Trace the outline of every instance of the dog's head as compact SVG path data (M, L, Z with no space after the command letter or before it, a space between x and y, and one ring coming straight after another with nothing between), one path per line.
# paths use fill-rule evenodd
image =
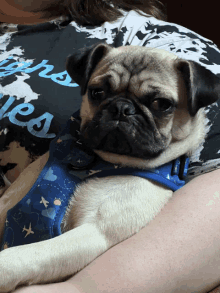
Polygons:
M125 157L129 160L134 157L147 161L154 160L169 150L171 157L172 149L176 142L185 142L181 155L192 149L192 134L196 137L195 133L201 122L198 113L200 109L217 101L220 96L219 78L210 71L194 62L177 58L175 55L164 50L137 46L129 46L113 48L105 44L97 44L67 58L67 71L73 80L81 86L82 104L80 113L81 119L81 133L86 144L107 160L116 163L122 160L117 158ZM171 159L160 159L160 164ZM180 155L173 154L173 159Z

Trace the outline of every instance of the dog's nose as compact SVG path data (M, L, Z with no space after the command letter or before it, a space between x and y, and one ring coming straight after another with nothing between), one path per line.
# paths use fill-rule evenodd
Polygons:
M117 100L112 102L109 108L109 110L114 116L114 118L118 118L125 116L134 115L136 113L135 108L135 107L132 102L125 100L121 100L117 101Z

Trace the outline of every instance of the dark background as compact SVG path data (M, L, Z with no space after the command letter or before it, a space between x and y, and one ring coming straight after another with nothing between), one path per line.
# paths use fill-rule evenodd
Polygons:
M220 2L217 0L213 1L207 0L206 1L202 0L159 0L166 5L168 18L167 21L179 24L194 31L199 34L206 38L212 40L220 49Z

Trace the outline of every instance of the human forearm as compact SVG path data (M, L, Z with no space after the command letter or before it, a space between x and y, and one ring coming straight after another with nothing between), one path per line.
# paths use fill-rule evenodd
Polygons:
M66 282L62 283L43 286L35 286L16 291L16 293L35 293L64 292L79 293L74 291L77 287L80 293L133 292L137 293L142 292L160 293L183 292L207 292L220 283L220 275L219 271L220 259L218 252L220 249L220 234L219 230L220 216L220 201L218 195L220 192L220 185L219 180L220 174L220 170L201 176L190 183L175 193L173 198L162 211L147 227L143 229L137 234L112 248L94 261L88 266ZM71 291L71 283L73 286Z
M90 293L101 292L152 292L162 293L169 292L207 292L220 283L220 275L219 271L220 259L218 251L220 251L220 234L219 230L220 216L220 201L219 197L220 191L220 169L211 173L201 176L193 181L177 192L172 200L156 218L149 225L134 236L111 249L96 260L68 281L82 289L82 292Z

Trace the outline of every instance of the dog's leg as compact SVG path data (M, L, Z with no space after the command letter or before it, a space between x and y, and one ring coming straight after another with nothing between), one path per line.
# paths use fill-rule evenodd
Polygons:
M62 281L66 279L82 269L100 255L116 244L123 241L139 231L156 216L172 195L172 191L142 178L130 176L129 181L126 175L125 178L114 177L103 180L104 182L94 180L89 182L89 187L87 193L80 194L80 189L79 189L75 204L81 207L79 220L75 228L55 238L32 244L10 248L5 250L0 253L0 292L9 292L14 289L19 285L47 283ZM118 180L121 184L121 188L118 188ZM81 186L81 193L85 189ZM92 194L95 190L96 194Z
M64 280L83 268L108 249L107 241L103 233L101 233L95 224L89 223L90 224L85 224L67 232L58 237L37 243L10 248L5 250L0 253L0 292L9 292L14 289L19 285L26 285L44 283L56 282Z

